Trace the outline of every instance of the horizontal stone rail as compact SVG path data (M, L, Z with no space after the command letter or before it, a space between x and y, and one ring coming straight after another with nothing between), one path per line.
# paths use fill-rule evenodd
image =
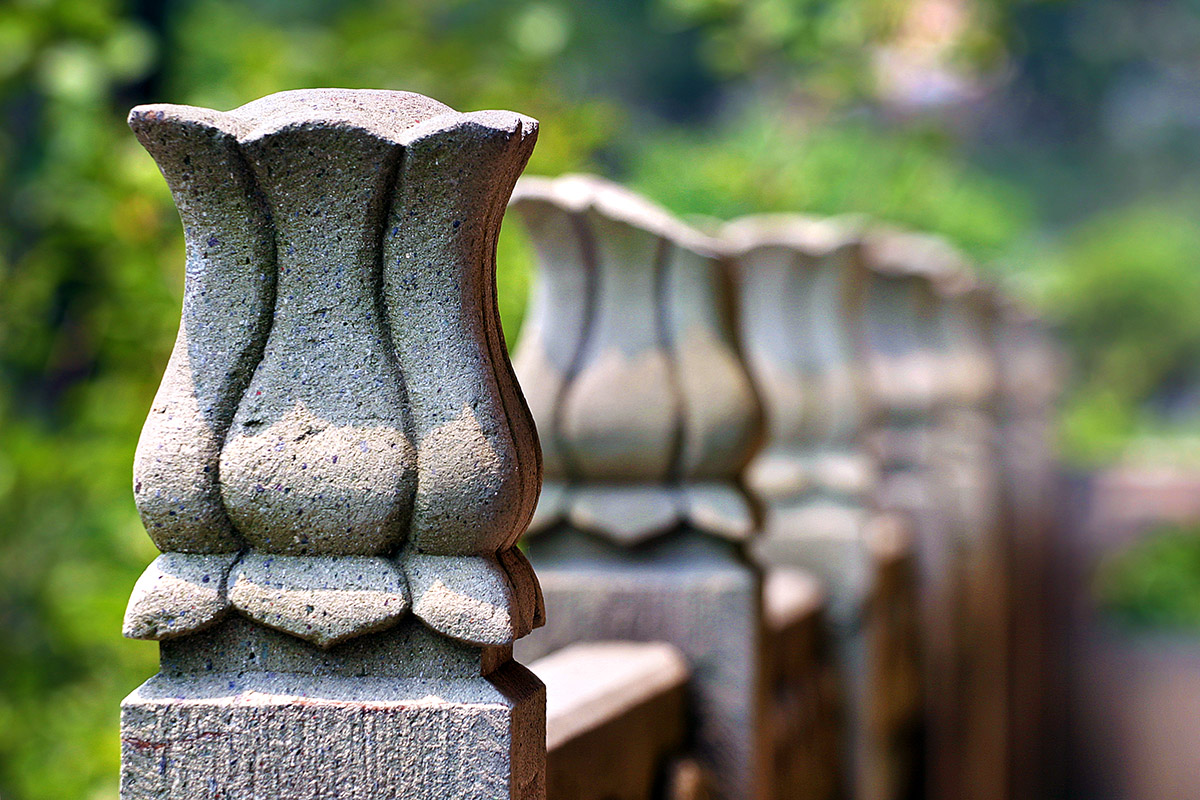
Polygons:
M685 784L695 779L684 772L672 781L672 765L685 746L687 735L686 687L691 673L680 650L665 643L595 642L571 645L531 663L530 668L545 684L547 692L547 799L552 800L648 800L659 796L658 789L670 783ZM704 797L681 784L671 800Z

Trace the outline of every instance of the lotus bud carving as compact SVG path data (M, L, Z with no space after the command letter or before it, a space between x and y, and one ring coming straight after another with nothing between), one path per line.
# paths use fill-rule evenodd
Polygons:
M537 580L514 544L534 513L542 466L536 435L504 350L495 301L495 244L505 204L536 140L537 122L507 111L460 113L421 95L386 91L306 90L275 94L228 112L173 105L139 106L129 123L168 181L185 229L186 269L181 329L135 456L135 499L148 532L163 554L140 579L126 615L126 635L160 639L192 633L233 612L325 647L395 624L410 613L444 636L479 645L506 644L540 622Z
M747 216L725 225L721 234L735 258L742 340L751 370L768 410L766 444L748 469L750 487L769 504L791 505L816 498L860 502L875 479L869 458L861 449L861 436L867 412L864 377L855 339L863 285L860 220L852 219L820 219L791 214Z
M547 480L530 533L538 535L564 523L623 545L632 545L667 534L683 525L716 536L740 542L754 531L757 519L739 478L761 435L760 407L737 345L727 263L720 245L634 193L592 176L570 175L555 179L522 178L510 202L532 238L539 266L526 322L514 361L542 435Z

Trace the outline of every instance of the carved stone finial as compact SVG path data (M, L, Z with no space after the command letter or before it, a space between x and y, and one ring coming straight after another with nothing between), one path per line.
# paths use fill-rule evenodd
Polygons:
M742 546L758 526L740 476L761 435L759 404L739 351L725 259L717 244L635 194L595 177L568 176L556 180L522 178L512 201L536 247L539 268L529 313L514 360L545 446L546 483L527 548L546 593L549 624L517 645L522 658L535 658L577 641L630 640L671 642L691 663L695 754L714 775L717 797L753 800L771 796L771 734L766 716L761 583Z
M742 343L766 407L768 424L766 444L748 468L748 484L765 506L764 534L754 544L761 563L804 567L817 573L832 590L836 617L853 618L867 588L869 560L863 535L866 507L875 480L873 464L861 444L867 412L865 384L855 342L859 302L863 285L860 219L822 219L782 214L747 217L728 223L721 232L735 258Z
M954 529L960 538L964 576L964 712L965 782L982 781L996 798L1008 795L1012 716L1008 688L1012 684L1010 642L1013 635L1012 594L1014 585L1011 561L1019 533L1007 526L1011 501L1004 478L997 424L999 366L994 334L995 308L990 290L961 255L948 279L939 282L940 298L937 309L943 335L942 371L947 400L938 423L937 461L941 481L950 491Z
M137 450L134 493L148 532L165 555L140 582L125 622L128 636L159 639L191 633L213 623L230 607L263 624L326 646L393 624L410 610L441 634L477 644L503 644L527 632L538 615L533 577L513 544L531 515L539 485L536 437L500 345L491 269L497 226L510 187L533 145L534 122L506 111L459 114L429 98L401 92L314 90L273 95L227 113L181 106L142 106L130 113L130 125L163 170L184 222L187 247L185 298L180 334Z
M588 176L575 175L554 179L522 178L511 201L529 230L539 257L538 277L524 331L514 359L542 435L545 460L545 488L530 534L538 534L562 522L629 546L668 533L681 524L730 540L744 540L755 528L753 511L739 485L739 476L758 440L760 419L757 398L737 352L724 265L715 243L640 197L616 185Z
M734 259L742 345L764 403L768 424L766 444L748 468L748 484L764 507L763 533L751 545L757 561L768 571L768 587L798 568L818 578L828 594L828 632L845 691L839 717L844 744L841 767L849 794L866 798L903 796L912 788L913 733L920 713L915 681L904 681L919 669L913 648L912 609L906 577L911 556L909 532L901 520L873 508L878 466L864 439L870 410L862 348L863 301L868 279L863 250L865 220L849 217L818 219L790 213L744 217L724 225L721 233Z
M878 453L881 477L877 501L883 509L905 514L913 522L921 640L926 742L924 772L935 797L960 797L964 748L964 615L968 612L964 590L963 538L954 489L948 482L941 425L957 391L946 371L952 365L939 286L954 279L962 260L938 237L881 227L870 230L864 240L866 261L870 270L865 292L864 351L878 414L872 421L872 442Z
M533 424L506 356L495 299L494 250L504 206L536 140L537 122L509 111L460 113L422 95L387 91L320 89L277 93L227 112L175 105L139 106L129 116L132 130L161 167L186 229L186 271L181 330L136 452L135 499L147 530L163 553L138 581L126 615L125 635L163 641L164 672L153 681L215 670L257 675L282 673L437 676L463 669L477 677L508 663L506 648L541 622L540 594L531 567L514 544L533 514L540 483L540 455ZM158 689L144 687L126 705L150 714ZM382 782L379 796L394 796L400 784Z
M951 276L943 242L936 237L876 225L865 233L863 243L864 260L868 271L863 293L863 326L860 344L866 369L873 416L868 425L884 479L881 491L886 495L889 476L922 469L930 458L928 430L936 413L947 401L947 387L941 376L942 333L936 311L939 300L938 284Z
M998 366L997 436L1004 493L1004 522L1011 566L1012 700L1011 725L1013 796L1037 796L1046 792L1035 765L1048 744L1044 710L1047 688L1042 677L1047 671L1054 636L1045 605L1054 554L1052 543L1061 481L1056 473L1054 401L1064 365L1041 319L1009 293L995 293L992 331Z

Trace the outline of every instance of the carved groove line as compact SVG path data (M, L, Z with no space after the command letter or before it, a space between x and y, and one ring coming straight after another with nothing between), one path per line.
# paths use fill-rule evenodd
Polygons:
M550 422L551 434L562 459L568 486L584 481L584 475L575 456L574 448L563 432L563 419L566 412L567 399L573 384L581 372L593 339L597 335L595 322L601 288L600 281L600 264L594 232L586 217L586 211L564 212L556 207L556 213L566 213L577 238L584 277L583 315L580 334L566 372L557 390Z

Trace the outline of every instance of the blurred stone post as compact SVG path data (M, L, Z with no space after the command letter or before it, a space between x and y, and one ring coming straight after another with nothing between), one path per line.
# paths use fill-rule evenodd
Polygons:
M1013 579L1011 586L1011 671L1010 744L1012 755L1012 795L1015 800L1039 800L1049 793L1050 753L1056 752L1054 698L1060 693L1051 678L1057 644L1049 609L1053 527L1055 523L1056 462L1053 449L1055 404L1064 377L1061 355L1055 348L1043 321L1009 296L996 295L994 301L992 333L998 357L999 377L997 420L1001 479L1004 487L1004 526Z
M633 193L588 175L519 181L513 200L536 249L539 269L524 330L514 361L543 440L546 480L527 548L545 592L549 624L521 644L519 655L532 659L581 640L667 641L682 650L693 673L688 693L694 722L693 743L701 762L714 773L719 797L729 800L759 800L772 796L769 734L766 729L760 577L744 553L745 542L757 528L755 514L739 478L761 432L758 401L737 351L726 267L714 243Z
M956 530L962 542L965 601L962 636L964 737L963 797L1001 799L1010 797L1009 726L1009 663L1011 568L1003 509L1007 502L1001 480L997 420L998 369L990 289L977 278L961 255L943 243L939 256L945 272L935 312L940 320L944 343L942 380L949 388L939 428L938 459L943 482L949 486L955 504Z
M122 798L311 800L315 798L544 798L545 696L540 682L511 658L512 642L542 622L536 578L515 545L536 504L541 468L536 436L504 351L494 293L494 249L504 206L536 140L536 121L506 111L460 113L421 95L379 91L308 90L275 94L226 113L176 105L140 106L130 114L131 128L158 163L172 191L186 234L186 275L180 332L135 457L135 498L146 529L163 553L137 582L125 619L126 636L160 641L161 669L122 704Z
M935 456L937 425L945 406L947 386L940 381L942 338L935 312L937 297L936 282L944 277L929 256L932 242L929 238L880 227L870 230L864 238L864 256L868 271L865 285L861 345L867 368L873 414L868 426L870 443L877 455L880 477L876 498L879 508L906 516L912 524L915 541L923 682L925 761L922 770L929 799L959 800L963 729L961 717L961 638L964 594L961 543L955 538L954 498L939 472Z
M830 595L829 614L844 690L845 771L850 795L865 800L905 797L912 790L920 709L912 600L902 573L908 565L907 533L899 519L875 513L872 505L878 470L863 438L868 413L864 366L856 341L861 334L864 271L860 219L816 219L792 215L767 215L740 219L726 225L721 234L735 257L742 344L767 412L767 442L748 469L748 485L764 506L763 534L752 545L757 558L767 569L800 568L820 578Z

